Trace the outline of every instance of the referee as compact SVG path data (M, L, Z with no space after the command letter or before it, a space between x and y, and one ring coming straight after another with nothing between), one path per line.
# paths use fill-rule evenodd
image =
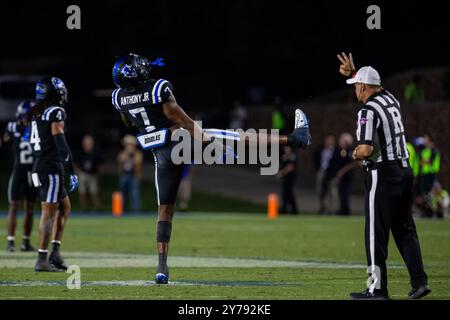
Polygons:
M356 97L363 105L358 112L357 129L356 133L357 145L352 156L356 160L363 160L363 166L367 171L365 191L365 241L369 279L367 289L360 293L351 293L350 298L355 299L388 299L386 262L389 236L391 230L395 241L408 270L412 289L408 295L410 299L417 299L425 296L431 292L427 285L427 276L424 270L419 242L414 221L412 215L412 201L413 173L409 165L404 126L398 100L390 93L382 88L379 74L374 68L367 66L361 68L353 77L347 80L347 84L354 84ZM340 72L348 77L353 74L355 69L353 63L352 56L343 53L337 56L341 62Z

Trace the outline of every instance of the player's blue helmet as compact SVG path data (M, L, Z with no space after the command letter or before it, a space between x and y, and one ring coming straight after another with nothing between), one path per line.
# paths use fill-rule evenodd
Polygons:
M68 94L67 89L64 83L60 78L54 77L46 77L36 83L36 100L40 101L45 100L49 100L53 102L58 104L63 105L68 101Z
M152 62L148 59L142 56L133 53L129 53L129 54L119 57L117 61L116 61L112 70L112 76L114 84L119 88L123 88L128 90L132 90L140 86L146 82L150 77L150 72L153 65L163 66L162 58L158 58L156 61Z
M30 101L29 100L25 100L18 105L16 112L16 116L18 120L22 120L27 118L28 114L28 113L34 104Z

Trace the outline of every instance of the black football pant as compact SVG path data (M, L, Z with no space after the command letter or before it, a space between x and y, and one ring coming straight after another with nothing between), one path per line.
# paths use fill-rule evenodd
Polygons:
M369 289L372 293L376 289L387 294L387 279L386 260L388 256L388 250L389 233L391 230L399 251L407 267L410 276L411 286L416 287L427 283L427 276L424 270L420 246L415 224L412 215L412 202L413 174L411 168L404 168L396 162L381 164L369 170L366 181L365 216L365 241L369 275L371 279Z
M175 164L172 162L171 155L173 147L178 143L174 142L169 142L166 146L152 150L155 163L155 183L157 194L158 205L175 204L178 190L186 164Z

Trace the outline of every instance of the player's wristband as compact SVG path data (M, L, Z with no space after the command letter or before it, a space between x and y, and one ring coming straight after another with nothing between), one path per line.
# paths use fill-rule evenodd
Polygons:
M73 163L71 160L67 163L66 169L67 167L67 171L69 175L74 175L75 173Z
M72 155L69 147L66 141L64 134L60 134L54 135L54 138L55 144L58 150L63 162L67 165L67 167L69 174L73 174L74 170L72 162Z

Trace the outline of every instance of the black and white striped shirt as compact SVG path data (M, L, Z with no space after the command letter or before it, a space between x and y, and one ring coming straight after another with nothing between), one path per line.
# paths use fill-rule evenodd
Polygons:
M400 103L392 94L387 91L383 90L371 96L358 113L357 129L356 134L358 145L365 144L374 146L374 151L370 160L377 162L382 162L396 160L407 160L409 156L406 144L406 139L404 126L400 109Z

